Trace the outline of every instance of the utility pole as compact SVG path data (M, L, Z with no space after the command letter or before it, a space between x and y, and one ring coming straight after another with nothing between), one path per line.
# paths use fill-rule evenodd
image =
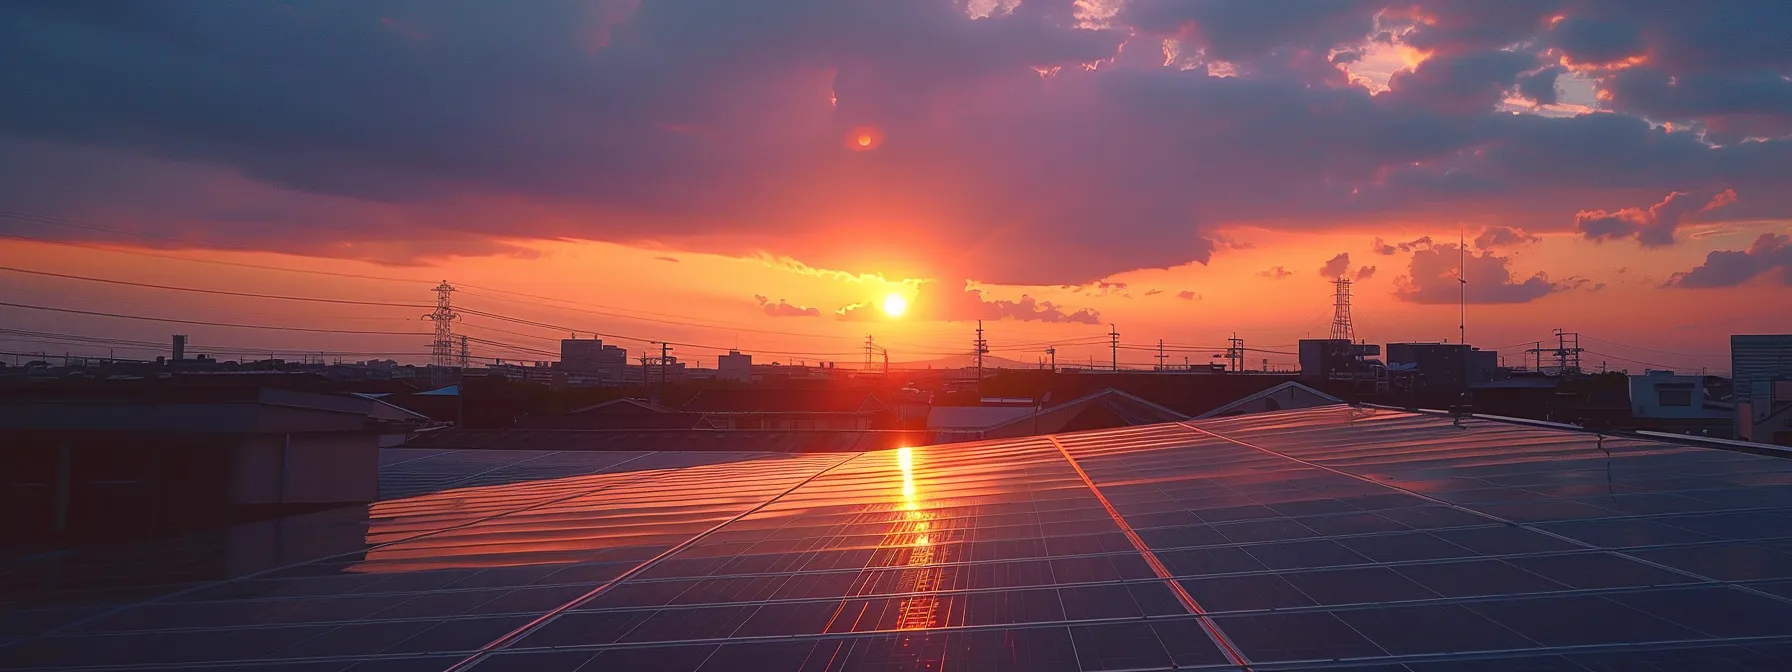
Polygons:
M1164 342L1161 338L1158 343L1158 351L1156 357L1158 361L1156 370L1160 372L1166 370L1166 355L1164 349Z
M668 381L668 364L670 360L669 355L670 347L668 343L661 342L661 353L659 362L659 366L661 375L661 394L662 400Z
M989 352L988 344L984 337L984 330L980 319L976 331L976 337L973 342L973 352L975 360L975 364L977 380L981 381L984 375L984 355Z
M1116 325L1110 323L1110 332L1111 370L1118 372L1117 352L1119 344L1119 335Z
M459 336L459 342L458 365L462 370L469 366L469 352L468 336L463 334Z
M1229 345L1227 350L1228 368L1234 372L1243 373L1245 366L1245 357L1244 340L1237 337L1236 332L1228 339Z
M872 334L867 334L865 344L865 359L863 369L864 372L868 373L872 370L873 362L874 340Z
M1050 346L1045 350L1045 354L1050 358L1050 370L1055 373L1056 369L1055 360L1055 346Z

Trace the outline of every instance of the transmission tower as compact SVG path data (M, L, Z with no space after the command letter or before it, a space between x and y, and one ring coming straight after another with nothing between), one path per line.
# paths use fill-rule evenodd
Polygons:
M1343 340L1355 343L1355 336L1352 322L1350 305L1351 299L1351 281L1344 277L1340 277L1333 281L1335 287L1334 302L1334 315L1332 323L1330 338L1334 340Z
M456 363L456 352L455 335L452 328L452 322L459 317L453 310L451 303L451 294L456 290L445 280L433 289L437 296L436 309L422 317L435 323L435 333L431 351L431 365L443 367L453 367Z

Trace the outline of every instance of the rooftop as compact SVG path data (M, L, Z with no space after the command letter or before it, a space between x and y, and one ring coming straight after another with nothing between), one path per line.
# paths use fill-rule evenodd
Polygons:
M1652 438L1608 437L1558 426L1389 410L1330 407L1038 437L846 454L387 450L381 473L384 502L225 533L105 553L37 557L8 569L1 584L16 603L0 614L0 668L357 670L974 670L1313 669L1395 670L1786 669L1792 666L1792 460ZM153 580L140 575L149 565L170 568Z

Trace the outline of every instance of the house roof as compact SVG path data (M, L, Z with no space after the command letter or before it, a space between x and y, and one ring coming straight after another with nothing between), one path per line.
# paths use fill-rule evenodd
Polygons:
M1057 433L1075 425L1079 416L1096 410L1109 415L1114 420L1103 425L1139 425L1188 419L1186 415L1118 389L1106 388L1043 410L1036 415L1030 413L987 428L986 433L991 436L1009 436L1042 433ZM1001 434L1005 430L1013 430L1014 434Z
M1030 406L935 406L930 409L927 419L927 428L938 430L975 430L996 426L1019 418L1031 416L1037 410Z
M871 391L863 390L819 389L785 390L771 389L710 389L699 392L682 410L709 413L777 412L810 412L843 413L876 412L886 408Z
M364 667L371 669L792 669L869 670L1102 669L1435 670L1792 669L1792 548L1783 540L1792 492L1792 461L1662 438L1614 436L1555 426L1372 408L1326 407L1085 432L839 455L646 451L623 453L412 451L382 461L390 498L367 507L282 519L278 535L256 526L205 539L170 539L81 563L105 573L67 572L65 554L8 570L39 590L32 604L8 605L11 640L0 644L0 665L41 669ZM130 583L129 572L165 557L217 573L172 584Z
M1304 402L1300 407L1307 407L1345 403L1342 399L1295 381L1288 381L1270 388L1257 392L1205 413L1196 417L1203 418L1221 417L1232 414L1237 410L1250 408L1256 401L1287 393L1299 398Z

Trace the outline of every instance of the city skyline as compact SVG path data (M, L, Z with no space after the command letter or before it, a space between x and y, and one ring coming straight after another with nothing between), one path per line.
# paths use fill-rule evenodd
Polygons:
M1560 328L1589 336L1587 363L1623 368L1727 369L1728 334L1786 332L1792 290L1791 51L1774 40L1792 26L1787 4L1741 1L1689 11L1673 3L1548 1L1488 5L1440 0L1300 4L1100 1L698 3L642 1L489 7L396 3L337 8L250 3L208 8L142 4L134 22L49 4L5 8L0 72L22 95L0 117L0 246L8 268L176 287L392 304L428 304L443 279L464 289L456 304L534 324L468 316L464 332L491 341L477 359L535 360L568 333L609 333L636 354L654 340L685 342L673 355L708 362L731 346L781 359L854 363L868 332L900 362L969 352L976 320L985 320L993 354L1028 364L1056 344L1060 363L1104 358L1110 324L1128 345L1222 346L1233 333L1268 351L1329 332L1332 276L1354 278L1357 335L1368 342L1456 340L1459 240L1467 245L1468 342L1509 357ZM161 342L188 332L195 353L255 348L429 356L427 309L236 297L0 271L0 328ZM0 350L104 355L102 347L10 333ZM305 332L149 322L20 306L198 321L406 335ZM900 319L881 309L892 293L908 303Z

